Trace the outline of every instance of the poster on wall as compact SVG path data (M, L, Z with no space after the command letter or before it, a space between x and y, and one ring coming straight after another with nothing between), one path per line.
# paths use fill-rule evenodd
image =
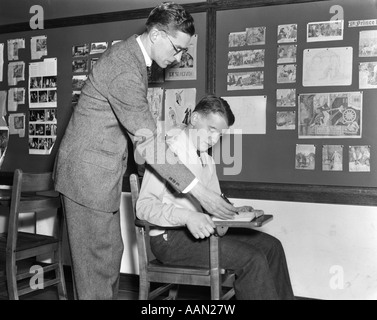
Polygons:
M181 59L165 70L165 80L169 81L180 80L197 80L197 45L198 35L194 35L188 47L187 52L181 52Z
M284 25L280 25L279 24L277 34L278 32L278 43L290 43L297 42L297 24L286 24Z
M8 111L12 112L16 112L19 104L25 104L25 88L11 88L9 89L8 98Z
M189 88L187 89L167 89L165 93L165 132L167 132L172 128L181 125L186 125L190 122L191 114L195 107L196 103L196 88Z
M7 41L8 45L8 61L20 60L19 59L19 50L25 48L25 39L21 38L19 39L11 39Z
M246 45L250 46L257 45L265 45L266 43L266 27L253 27L249 28L246 28Z
M228 43L229 47L242 47L246 45L246 31L241 31L243 32L233 32L229 34L228 39Z
M299 139L312 138L362 138L362 122L363 96L363 92L343 92L341 93L325 93L303 94L299 95Z
M277 111L276 118L276 129L279 130L295 130L296 128L296 112L294 111Z
M228 69L252 68L259 68L264 67L265 56L265 52L264 48L259 50L252 50L236 51L232 51L228 52Z
M295 165L295 169L302 170L315 170L316 147L315 145L311 145L297 144L296 147Z
M32 37L30 41L31 47L31 59L34 60L40 59L44 56L47 56L48 52L47 51L47 36L43 35L45 36L40 36Z
M228 73L227 78L227 91L242 90L256 90L264 88L264 71L251 71L249 72Z
M368 57L377 57L377 30L369 30L367 31L361 31L360 33L359 48L359 57L367 58Z
M9 134L16 135L16 134L19 135L20 138L23 138L25 135L25 114L23 113L12 113L14 114L10 114L8 119L9 125Z
M333 20L335 21L313 22L307 24L307 42L333 41L343 40L344 24L344 20Z
M307 87L310 86L349 86L352 84L353 52L353 47L340 47L338 48L330 48L310 49L304 50L303 63L303 86Z
M8 144L9 140L9 128L6 126L0 126L0 170L4 161Z
M350 146L349 149L349 171L352 172L370 172L371 160L371 147L367 145L362 145L364 146Z
M277 107L295 107L296 105L296 89L277 89L276 93L277 103Z
M322 151L322 170L325 171L343 171L343 152L344 146L340 145L324 145Z
M360 63L359 68L359 88L362 89L377 89L377 62L366 62L364 63Z
M17 85L18 82L26 80L25 79L25 63L22 61L18 61L16 62L12 62L8 64L8 85L11 86Z
M266 118L267 96L240 96L232 97L221 97L228 102L235 116L235 122L232 128L236 133L247 134L266 134Z
M50 155L55 142L57 133L57 107L57 58L50 58L40 62L29 63L29 154L42 155Z

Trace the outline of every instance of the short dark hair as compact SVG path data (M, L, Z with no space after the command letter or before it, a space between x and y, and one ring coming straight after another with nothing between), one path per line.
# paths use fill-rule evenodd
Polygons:
M207 95L200 100L193 111L196 112L206 115L210 113L217 113L223 116L225 120L226 120L229 127L233 125L235 121L235 117L227 101L222 98L218 97L214 95Z
M173 2L164 2L153 9L150 14L148 18L146 23L146 27L148 32L154 27L159 30L163 30L175 36L176 31L180 31L189 35L192 36L195 34L194 20L190 13L187 12L182 6L177 4Z

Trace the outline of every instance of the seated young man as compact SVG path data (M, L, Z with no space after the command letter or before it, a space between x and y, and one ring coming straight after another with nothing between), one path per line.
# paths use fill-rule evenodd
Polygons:
M159 226L186 226L186 229L151 230L151 249L158 260L165 264L204 267L209 267L209 237L214 231L214 223L209 215L204 213L198 201L189 194L177 193L157 174L147 167L143 180L137 205L137 217ZM236 298L241 300L270 299L293 299L293 295L284 250L279 240L265 233L256 230L244 229L229 229L226 235L222 237L220 242L221 268L231 269L236 272L235 288ZM215 165L213 158L207 153L208 149L217 143L223 131L229 128L234 123L235 119L229 105L224 99L213 96L206 96L197 105L191 116L190 125L170 131L167 138L169 147L177 156L195 175L202 183L216 192L221 193ZM242 206L239 211L246 210Z

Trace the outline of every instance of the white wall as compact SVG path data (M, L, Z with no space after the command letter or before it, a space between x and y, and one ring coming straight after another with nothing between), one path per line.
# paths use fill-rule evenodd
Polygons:
M287 258L293 288L295 296L329 300L340 300L377 299L377 208L371 207L332 205L268 201L231 199L237 205L251 205L274 215L274 220L265 226L261 230L277 237L283 244ZM131 201L130 194L123 192L121 206L123 238L125 249L122 264L121 272L126 273L137 274L137 254L132 214L130 206Z

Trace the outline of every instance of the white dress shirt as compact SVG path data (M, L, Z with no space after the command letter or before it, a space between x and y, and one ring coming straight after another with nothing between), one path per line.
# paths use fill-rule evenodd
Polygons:
M185 226L186 215L192 211L199 212L203 212L202 208L198 200L190 194L179 193L172 189L165 180L147 168L144 175L139 197L136 208L138 218L160 226ZM187 127L182 127L177 129L170 131L167 138L167 143L172 151L176 154L179 159L197 178L204 186L220 194L221 193L214 160L207 152L202 152L199 159L196 148L190 138ZM157 235L163 233L163 230L152 230L150 235Z

